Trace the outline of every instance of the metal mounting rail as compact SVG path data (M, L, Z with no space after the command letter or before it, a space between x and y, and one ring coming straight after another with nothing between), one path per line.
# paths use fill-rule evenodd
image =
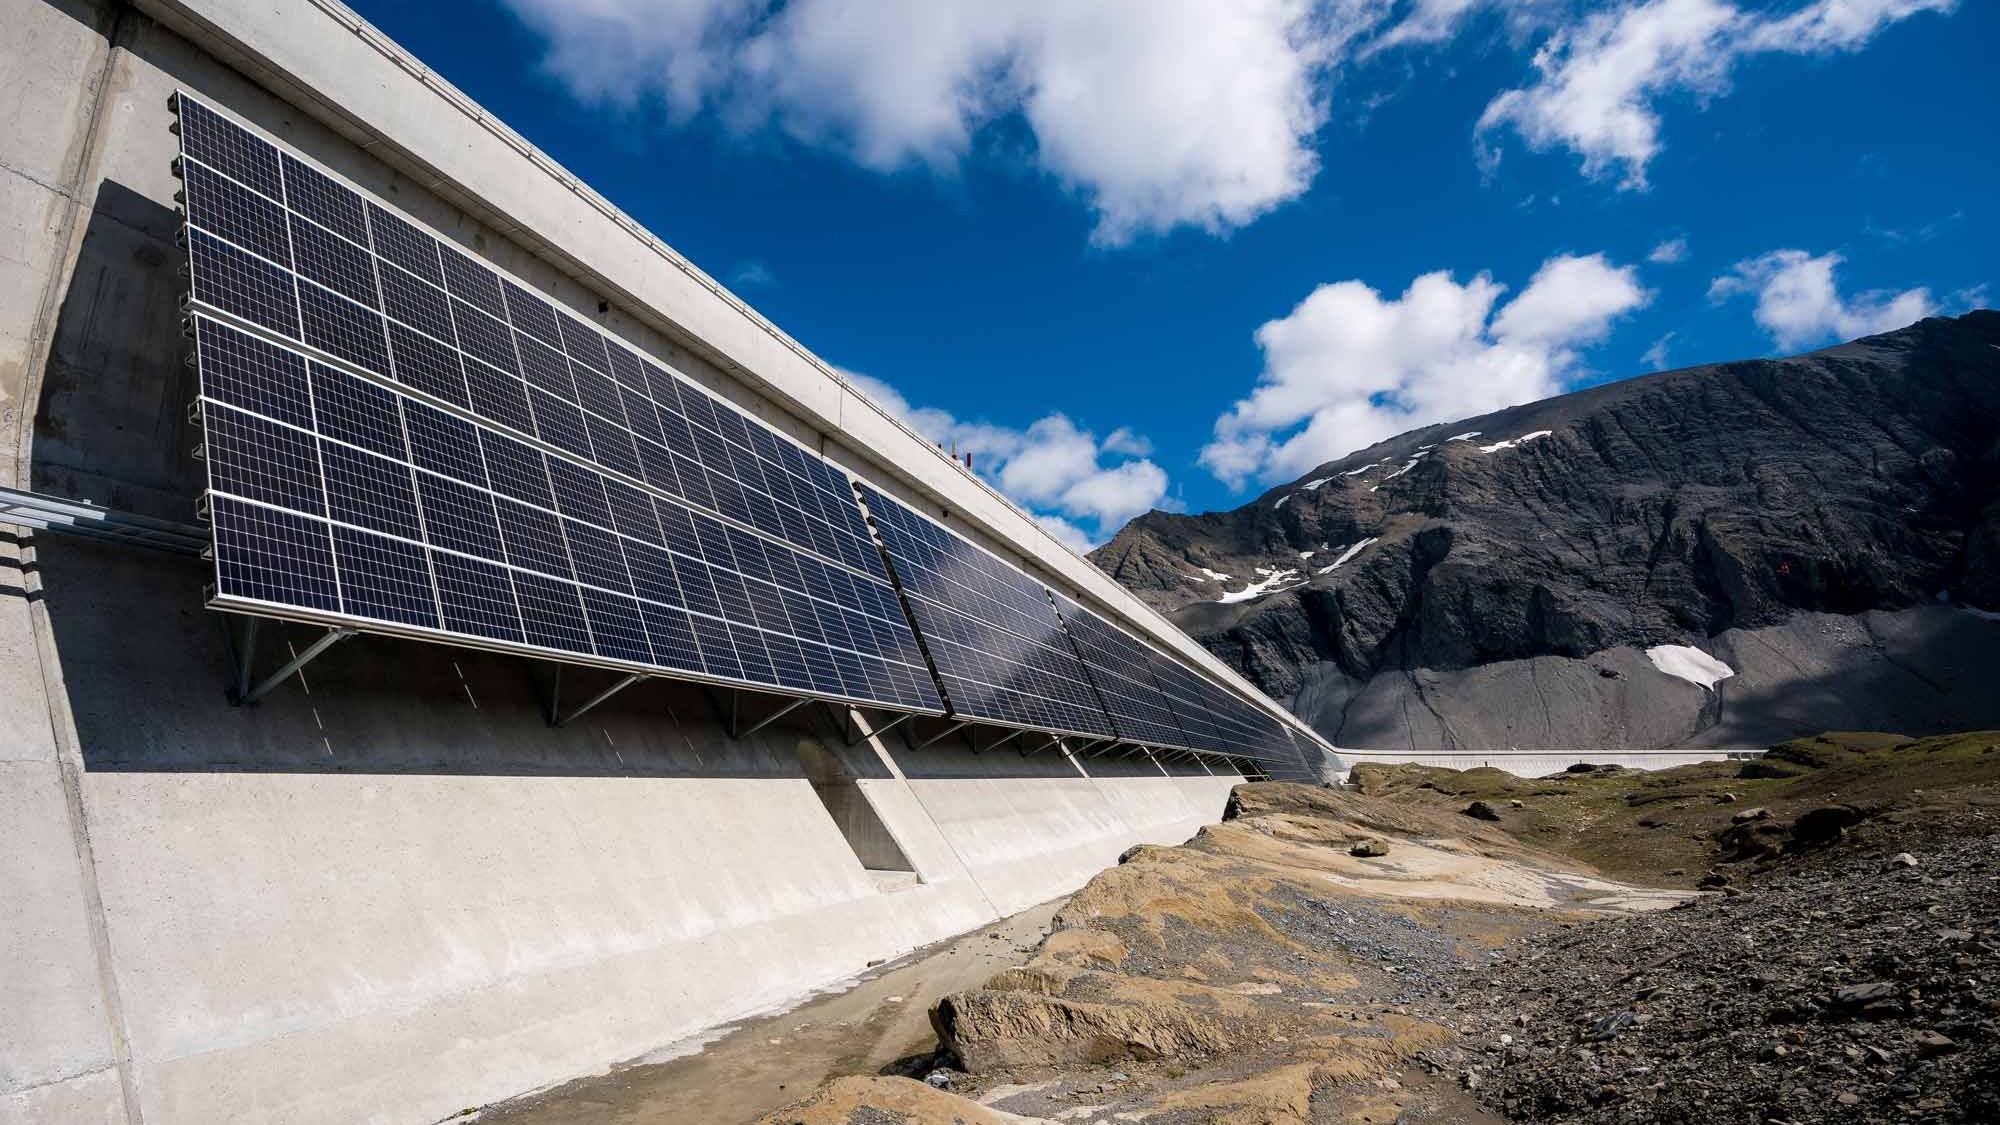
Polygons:
M10 523L39 530L65 533L111 542L197 556L209 548L211 540L209 529L117 511L86 502L10 488L0 488L0 523Z

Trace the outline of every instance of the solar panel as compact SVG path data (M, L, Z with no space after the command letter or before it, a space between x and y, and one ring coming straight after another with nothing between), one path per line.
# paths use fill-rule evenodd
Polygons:
M1013 566L867 484L856 483L893 575L934 667L949 712L959 718L1097 738L1117 738L1117 732L1092 688L1085 669L1062 631L1047 589Z
M1151 668L1154 658L1138 640L1067 597L1054 595L1056 610L1120 739L1160 747L1191 748L1196 746L1178 722Z
M192 309L217 571L214 606L930 714L944 708L845 475L776 431L319 170L184 94L177 97Z

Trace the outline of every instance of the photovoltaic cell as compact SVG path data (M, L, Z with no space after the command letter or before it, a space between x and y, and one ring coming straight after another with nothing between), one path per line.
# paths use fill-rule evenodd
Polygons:
M372 383L322 363L309 362L313 402L321 434L387 457L402 458L405 451L403 426L399 409L399 397L378 384Z
M471 405L460 357L451 348L435 339L391 320L389 329L392 363L397 380L457 407L464 408Z
M548 347L561 349L561 337L556 314L548 303L510 280L502 280L502 287L509 320L518 329L529 334Z
M313 423L311 393L308 386L307 361L297 354L249 336L217 327L205 319L196 321L198 361L207 393L219 402L294 426L309 429Z
M298 299L293 276L286 270L199 229L189 229L192 298L293 339L299 336Z
M344 611L359 617L429 628L440 627L437 597L431 580L427 551L416 543L335 524L333 530L339 582Z
M323 521L223 496L211 498L210 514L216 541L217 587L221 595L331 612L341 609L332 556L329 526Z
M190 161L184 165L184 197L190 222L215 232L221 238L280 266L290 266L292 260L286 214L281 204L266 198L201 164Z
M287 205L291 210L356 245L365 246L369 243L364 202L358 194L290 154L281 154Z
M402 268L417 278L441 289L444 284L436 242L410 222L371 202L368 207L373 249L380 257Z
M509 571L502 566L437 551L433 553L434 572L439 592L442 615L447 630L504 642L520 643L524 641L520 615Z
M183 157L190 157L277 202L284 201L279 150L194 99L176 97L176 129L181 139Z
M413 465L484 490L489 485L476 427L463 419L414 400L403 400L402 409Z
M217 399L204 403L204 453L212 489L243 498L314 516L325 516L324 490L315 439L309 432L230 408Z
M310 281L299 281L297 289L305 343L377 374L389 374L385 323L378 314Z
M390 263L381 262L378 271L383 307L392 320L417 330L447 346L451 346L455 338L450 309L450 299L442 290Z
M372 309L379 308L379 298L372 260L367 250L311 222L294 215L291 220L291 241L294 269L301 275Z

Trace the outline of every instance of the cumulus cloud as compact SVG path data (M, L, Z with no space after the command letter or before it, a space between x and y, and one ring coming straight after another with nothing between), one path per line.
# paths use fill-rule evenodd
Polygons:
M1556 394L1580 370L1580 350L1602 339L1620 316L1647 303L1651 295L1639 285L1636 269L1594 255L1549 258L1519 294L1501 304L1506 288L1484 272L1461 284L1444 270L1417 277L1401 295L1390 299L1357 279L1321 285L1285 316L1260 326L1255 337L1264 355L1264 369L1255 390L1216 422L1214 438L1202 451L1201 462L1230 486L1290 479L1339 456L1419 425L1486 412Z
M1502 129L1512 130L1533 150L1565 148L1581 156L1584 173L1593 177L1619 176L1622 188L1645 188L1647 166L1661 149L1659 101L1676 95L1705 100L1726 93L1731 71L1744 58L1759 54L1820 55L1862 48L1884 27L1921 12L1950 12L1958 0L1818 0L1785 14L1741 8L1728 0L1645 0L1594 14L1554 32L1535 55L1536 81L1501 94L1488 104L1477 124L1484 160L1498 160L1490 135Z
M1899 292L1871 291L1843 298L1836 284L1835 271L1844 259L1832 251L1816 257L1801 249L1781 249L1738 263L1731 272L1715 279L1708 290L1711 300L1719 303L1739 295L1755 295L1754 319L1784 349L1868 335L1903 327L1938 311L1929 289L1920 287Z
M712 108L741 129L772 123L799 139L841 149L870 169L952 168L971 151L981 128L1009 117L1024 121L1035 139L1032 158L1040 168L1089 201L1098 215L1097 241L1112 244L1185 225L1219 231L1239 227L1306 190L1318 169L1313 137L1327 118L1327 77L1351 39L1379 23L1391 0L1098 0L699 0L506 0L513 10L548 41L547 68L583 97L626 105L657 98L679 120Z
M929 439L961 454L972 452L975 470L1026 509L1063 542L1082 550L1103 541L1135 516L1168 505L1168 474L1148 458L1151 443L1123 427L1100 439L1065 415L1050 413L1023 429L964 421L941 409L915 406L890 385L866 375L843 371L844 377L863 393Z

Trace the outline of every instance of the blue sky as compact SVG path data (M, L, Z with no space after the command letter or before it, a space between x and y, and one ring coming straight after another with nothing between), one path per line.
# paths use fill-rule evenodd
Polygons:
M521 0L419 5L370 2L362 14L925 431L976 455L978 469L1076 543L1097 543L1144 509L1216 510L1400 430L1660 368L1792 351L1996 300L1995 109L2000 107L2000 5L1976 0L1684 0L1230 0Z

